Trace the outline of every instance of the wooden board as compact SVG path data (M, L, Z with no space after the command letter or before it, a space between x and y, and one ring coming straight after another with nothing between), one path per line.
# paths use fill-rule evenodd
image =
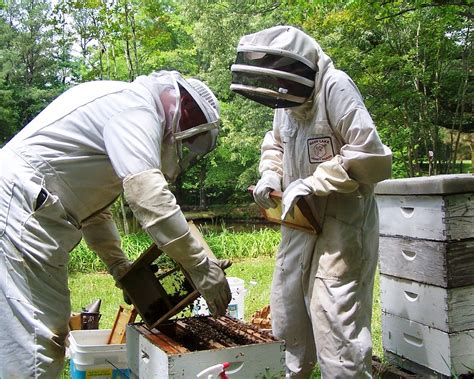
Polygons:
M454 333L447 333L431 327L387 313L382 313L382 340L384 349L399 356L406 357L414 362L444 375L449 376L453 373L460 375L469 372L472 368L474 360L474 330L470 330Z
M262 215L268 221L283 225L315 234L321 233L321 223L316 219L307 203L307 197L300 197L295 206L294 207L293 214L288 213L284 220L281 220L282 210L282 199L283 193L279 191L272 191L270 194L271 199L273 199L277 205L276 207L267 209L259 207ZM247 189L252 194L255 186L251 186ZM309 195L310 198L313 195Z
M380 273L447 288L454 288L474 284L474 239L455 241L435 241L409 238L381 236L379 247Z
M126 337L126 328L129 323L133 323L135 320L137 315L137 311L133 308L130 309L120 305L117 313L111 333L107 342L107 344L124 344Z
M133 263L131 268L119 281L124 291L133 303L137 311L148 327L153 328L165 321L176 315L194 302L201 295L195 288L189 275L183 270L179 264L173 265L157 275L152 267L164 252L159 249L154 243ZM194 238L201 242L207 254L211 259L215 260L216 258L207 244L197 227L192 222L188 222L190 230Z
M380 234L387 236L404 236L413 238L443 241L456 240L474 238L474 198L471 193L442 196L443 195L420 195L416 196L410 195L376 195L380 217Z
M380 279L381 301L382 311L400 317L404 318L447 332L457 332L472 329L474 329L474 285L450 289L425 284L385 275L381 274Z
M81 317L81 313L76 312L72 312L70 318L69 322L69 326L70 330L81 330L82 326Z

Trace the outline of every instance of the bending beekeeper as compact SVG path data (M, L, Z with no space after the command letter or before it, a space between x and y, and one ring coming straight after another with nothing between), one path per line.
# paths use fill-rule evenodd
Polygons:
M316 235L282 226L282 239L278 250L272 285L270 303L273 333L286 341L286 363L289 377L309 378L317 360L324 378L371 378L371 324L373 284L378 255L378 214L373 192L374 184L391 176L391 151L382 144L356 85L345 73L334 68L332 61L323 51L316 41L300 30L289 26L278 26L242 37L237 48L237 59L232 68L232 90L257 102L276 109L274 113L273 130L266 134L261 147L260 177L253 194L256 202L264 208L274 208L275 204L268 194L273 190L284 190L282 204L284 219L300 196L312 195L309 202L313 215L322 222L322 233Z
M64 347L70 313L70 303L67 274L68 254L83 238L108 266L109 271L116 280L131 266L121 249L120 238L108 207L122 192L142 226L161 249L185 268L214 315L223 315L231 298L230 289L218 262L210 261L201 244L193 238L183 214L168 186L186 166L213 149L216 143L219 120L217 100L209 88L197 79L185 79L177 72L162 71L148 76L139 77L133 83L102 81L80 84L61 95L0 150L0 338L0 378L58 378L63 369Z

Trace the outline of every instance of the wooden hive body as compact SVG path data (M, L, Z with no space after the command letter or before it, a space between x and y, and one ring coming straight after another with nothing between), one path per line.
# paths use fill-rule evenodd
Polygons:
M381 183L375 188L380 216L380 257L383 348L388 360L420 374L424 377L449 377L474 371L474 274L474 177L470 175L442 175L433 177L390 180Z

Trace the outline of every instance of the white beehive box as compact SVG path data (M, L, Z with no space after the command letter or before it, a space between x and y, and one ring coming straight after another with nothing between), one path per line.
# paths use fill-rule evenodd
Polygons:
M384 344L384 349L395 354L389 358L395 363L401 361L395 357L406 358L427 368L431 369L448 377L474 371L474 353L473 348L474 334L474 330L470 330L454 333L446 333L439 330L404 318L400 318L390 314L384 314L382 321L382 336Z
M455 332L474 329L474 285L461 287L448 290L448 289L385 275L381 275L380 280L380 284L383 313L390 314L402 318L418 322L429 327L439 329L440 331Z
M389 180L381 183L375 188L380 216L380 260L383 346L388 360L396 364L402 361L424 377L429 377L427 369L448 376L454 373L461 374L474 369L474 274L474 175L441 175L432 177Z
M285 376L285 349L284 342L276 340L272 342L208 350L170 353L162 349L154 340L153 335L143 332L143 328L138 324L129 324L127 328L127 343L128 361L131 373L131 378L164 379L181 378L196 378L197 374L209 367L226 362L231 364L228 374L232 379L266 378L280 378ZM173 346L174 340L168 339L169 343ZM218 374L212 377L219 378Z
M378 184L376 188L377 200L380 211L380 234L386 236L399 236L440 241L474 238L474 229L473 225L474 215L474 176L470 174L462 174L458 175L444 175L404 179L387 180Z
M437 241L404 237L381 236L379 241L380 261L380 270L382 274L408 279L446 288L454 288L474 284L474 239L470 239L451 241ZM381 207L381 213L386 212Z

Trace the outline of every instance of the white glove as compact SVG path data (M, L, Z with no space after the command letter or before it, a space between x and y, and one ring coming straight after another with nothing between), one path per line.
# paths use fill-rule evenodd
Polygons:
M272 171L267 171L263 172L261 179L257 183L254 189L253 194L254 199L257 204L262 207L266 209L270 208L274 208L278 205L270 197L270 192L274 191L281 191L281 182L280 178L278 174Z
M87 244L101 259L106 265L115 282L116 287L122 289L119 280L131 267L131 263L121 249L121 241L120 236L110 210L106 209L100 213L89 218L82 223L82 234ZM124 293L124 301L128 304L132 304Z
M286 189L283 194L282 203L282 214L281 218L283 221L289 212L292 216L294 206L301 196L305 196L309 195L313 193L313 189L310 184L308 178L304 179L298 179L290 184Z
M282 221L293 208L300 196L306 196L312 194L319 196L326 196L333 192L349 193L358 189L358 182L349 177L342 165L342 157L338 155L329 161L321 163L316 169L312 176L302 179L298 179L290 184L283 193L282 204Z
M194 237L189 230L187 233L166 245L160 247L163 251L181 265L189 275L193 283L196 288L206 301L212 315L217 316L225 315L229 303L232 297L230 288L222 268L228 266L228 261L219 261L215 262L209 259L202 246Z

